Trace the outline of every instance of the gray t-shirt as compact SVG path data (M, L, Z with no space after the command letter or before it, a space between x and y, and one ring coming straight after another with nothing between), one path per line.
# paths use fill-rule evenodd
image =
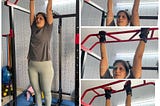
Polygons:
M49 24L46 22L43 28L39 28L41 29L37 28L35 21L34 23L33 21L33 24L31 26L31 32L30 43L29 48L28 59L35 61L46 61L51 60L50 47L50 42L52 30L53 24L54 23L50 24Z

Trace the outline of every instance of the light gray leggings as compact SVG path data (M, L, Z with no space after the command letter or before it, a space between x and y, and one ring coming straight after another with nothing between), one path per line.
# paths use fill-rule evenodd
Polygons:
M30 60L28 67L28 71L31 84L34 90L36 99L36 103L38 106L42 106L41 95L41 91L45 92L44 93L45 102L45 106L51 106L52 98L51 93L52 79L53 81L54 71L52 66L52 62L50 61L45 61L39 62Z

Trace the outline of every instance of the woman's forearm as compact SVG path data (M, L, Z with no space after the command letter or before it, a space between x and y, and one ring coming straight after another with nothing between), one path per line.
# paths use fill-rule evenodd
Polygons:
M140 0L135 0L134 3L132 11L132 14L137 13L138 13Z
M50 25L53 21L52 8L52 0L48 0L47 9L46 8L47 16L47 20Z
M110 24L114 18L113 13L113 4L112 0L108 0L107 3L107 13L106 24L107 26L110 25Z
M32 24L34 20L35 8L35 1L34 0L30 0L30 26Z
M138 9L139 11L139 6L140 0L135 0L134 3L132 10L132 16L131 23L135 26L139 26L140 25L139 14Z
M48 12L52 12L52 0L48 0L47 9L46 11Z
M112 0L108 0L107 2L107 6L108 12L112 11L113 9L113 1Z

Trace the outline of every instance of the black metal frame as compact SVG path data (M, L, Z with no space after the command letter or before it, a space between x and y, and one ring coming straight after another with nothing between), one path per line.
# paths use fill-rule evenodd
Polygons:
M16 81L16 62L15 53L16 55L15 50L15 40L14 25L14 17L13 19L14 13L14 7L9 6L9 16L10 24L9 22L10 26L10 32L9 36L11 39L11 68L10 66L11 70L10 68L12 75L12 79L13 93L13 100L15 101L12 102L12 106L17 106L17 100L16 102L17 98L16 100L17 96L17 93L16 88L17 90ZM6 6L6 1L5 4Z
M14 21L13 16L14 12L13 14L13 9L11 6L9 9L10 13L9 11L10 21L10 30L11 30L13 35L12 36L14 37L11 37L11 48L13 48L12 51L12 68L11 68L13 76L12 74L12 76L16 78L16 66L15 51L15 41L14 34L15 36L14 29ZM12 84L13 82L13 99L16 99L17 94L16 89L17 88L16 83L16 79L13 78L12 80L13 80ZM16 100L13 104L13 106L16 106L16 102L17 104Z
M58 93L59 93L59 99L57 103L59 104L57 105L60 105L62 101L62 94L70 95L68 94L70 93L66 93L62 92L62 88L61 83L62 85L61 76L61 55L62 43L61 45L62 41L62 18L75 17L76 17L76 25L75 29L76 31L75 35L75 39L78 39L79 41L79 36L76 35L79 35L79 0L76 0L76 14L66 14L62 15L58 14L52 16L55 18L59 18L58 32L59 36L59 41L60 39L59 44L59 91L53 91L51 92ZM14 23L13 19L14 13L13 14L14 9L16 9L29 14L30 12L30 11L26 9L16 5L8 1L4 1L6 2L4 4L9 7L10 23L10 32L12 32L13 36L12 34L11 42L12 48L11 46L12 52L12 64L13 68L12 66L13 74L13 94L14 92L13 97L13 106L16 106L17 104L16 100L17 95L16 90L17 89L16 84L16 67L15 50L15 41L14 34L15 36L14 31ZM75 42L75 50L76 48L75 53L75 102L76 106L79 105L79 43Z
M75 106L79 106L79 0L76 0L76 26L75 33L76 31L75 36Z

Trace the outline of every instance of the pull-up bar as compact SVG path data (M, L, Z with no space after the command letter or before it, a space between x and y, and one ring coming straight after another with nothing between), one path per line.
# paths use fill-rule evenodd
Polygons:
M14 3L11 2L7 0L6 2L5 0L5 5L8 6L13 7L15 9L22 11L22 12L30 14L30 11L24 8L17 5L16 5L18 1L18 0ZM53 11L53 17L56 18L63 18L72 17L76 17L76 14L62 14L64 15L60 14L57 14L57 12L54 13ZM55 13L56 13L56 14L55 15Z
M84 2L99 10L102 12L107 13L104 9L92 1L90 0L84 0Z
M11 3L16 5L18 2L18 0L16 0L14 3L10 2ZM5 1L9 2L9 0L7 0Z
M17 5L16 5L18 1L18 0L14 3L13 3L8 0L6 0L5 3L6 6L14 7L13 8L21 11L26 13L30 14L30 11Z
M110 32L106 33L106 37L107 36L115 40L106 40L106 43L113 43L122 42L137 41L141 39L137 39L133 38L139 33L140 33L140 30L127 30L129 31L124 31L114 32ZM134 33L129 39L125 39L125 40L119 38L113 35L122 34L126 34L127 33ZM151 35L148 39L147 37L147 40L156 40L159 38L157 37L153 37L155 29L156 30L158 30L158 28L150 28L150 30L151 32L152 30ZM98 34L92 34L88 35L82 42L81 45L83 45L89 38L94 36L98 37L100 35ZM90 50L92 50L96 45L100 43L101 42L97 42L93 44L89 49Z
M126 81L127 80L120 80L113 82L99 86L91 88L85 90L81 97L81 104L84 106L91 106L91 105L95 98L106 95L101 93L100 93L96 90L102 89L106 89L106 87L116 84ZM132 86L132 89L144 86L148 85L152 85L155 86L155 82L146 82L144 79L142 84L137 84L139 85ZM84 98L87 94L88 93L91 92L92 92L96 95L93 97L92 98L89 102L89 103L84 102L83 98L84 100ZM112 94L124 91L126 89L121 89L119 90L112 90Z

